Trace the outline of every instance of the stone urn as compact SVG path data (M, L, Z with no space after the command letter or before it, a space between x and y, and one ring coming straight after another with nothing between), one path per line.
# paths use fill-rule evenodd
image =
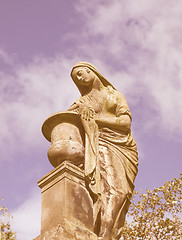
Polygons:
M51 142L51 145L48 151L48 158L51 164L55 167L61 164L65 160L83 169L84 161L84 130L81 122L80 117L77 113L68 111L66 112L59 112L54 114L47 119L43 124L42 128L42 132L44 136L47 140Z

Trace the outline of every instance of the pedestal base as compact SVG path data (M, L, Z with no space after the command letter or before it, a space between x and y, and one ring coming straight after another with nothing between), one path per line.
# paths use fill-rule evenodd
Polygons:
M98 239L96 235L97 234L95 234L87 229L82 228L70 222L65 219L64 222L63 222L56 227L55 227L34 239L35 240L96 240Z
M40 180L38 184L41 189L42 193L42 204L41 227L41 235L33 240L86 240L84 239L92 240L96 240L97 238L96 234L93 233L93 208L92 201L88 192L85 186L85 178L84 173L82 170L66 161L54 169Z

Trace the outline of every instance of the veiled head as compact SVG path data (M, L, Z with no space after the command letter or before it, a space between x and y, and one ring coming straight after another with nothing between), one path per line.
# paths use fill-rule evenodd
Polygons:
M99 79L106 88L109 85L113 87L114 88L110 82L105 78L102 75L92 64L85 62L79 62L73 67L71 72L71 76L73 80L77 86L81 94L83 95L88 91L88 87L91 87L92 84L95 79Z

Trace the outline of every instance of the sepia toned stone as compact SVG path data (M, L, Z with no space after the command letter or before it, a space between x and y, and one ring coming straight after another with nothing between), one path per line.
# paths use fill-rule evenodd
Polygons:
M54 239L85 239L80 236L84 234L90 236L94 236L89 239L95 239L95 235L96 236L93 232L93 204L88 192L85 187L84 175L83 171L79 168L70 163L65 161L42 178L38 183L42 193L42 202L41 225L41 234L39 238L47 240ZM77 229L77 232L74 230Z
M80 239L119 240L122 234L122 230L134 187L134 182L138 169L138 156L136 143L132 135L131 128L132 116L125 98L92 64L85 62L79 62L73 68L71 72L71 77L81 93L81 97L76 100L66 112L58 112L47 119L42 126L42 131L46 139L52 143L48 151L48 157L51 164L56 168L42 179L38 182L42 190L42 213L41 232L40 239Z
M87 229L82 228L77 225L65 219L64 220L62 223L57 225L58 226L51 229L52 230L47 231L42 235L35 239L33 240L98 240L97 235Z
M42 131L47 140L51 141L51 145L48 151L48 157L51 164L56 167L64 161L66 160L74 163L75 165L83 167L84 159L84 130L80 119L78 114L70 112L58 112L47 119L44 123L42 127Z

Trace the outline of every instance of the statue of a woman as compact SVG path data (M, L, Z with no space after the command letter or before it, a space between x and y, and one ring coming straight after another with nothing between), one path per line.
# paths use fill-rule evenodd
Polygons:
M80 62L73 67L71 74L72 79L77 86L82 96L69 108L69 111L77 112L80 116L85 132L85 160L84 165L87 188L93 200L94 206L94 230L100 240L119 240L121 235L121 231L130 202L130 198L134 188L134 181L137 173L138 157L136 144L130 129L132 117L126 101L123 95L116 90L108 80L103 77L93 65L85 62Z

